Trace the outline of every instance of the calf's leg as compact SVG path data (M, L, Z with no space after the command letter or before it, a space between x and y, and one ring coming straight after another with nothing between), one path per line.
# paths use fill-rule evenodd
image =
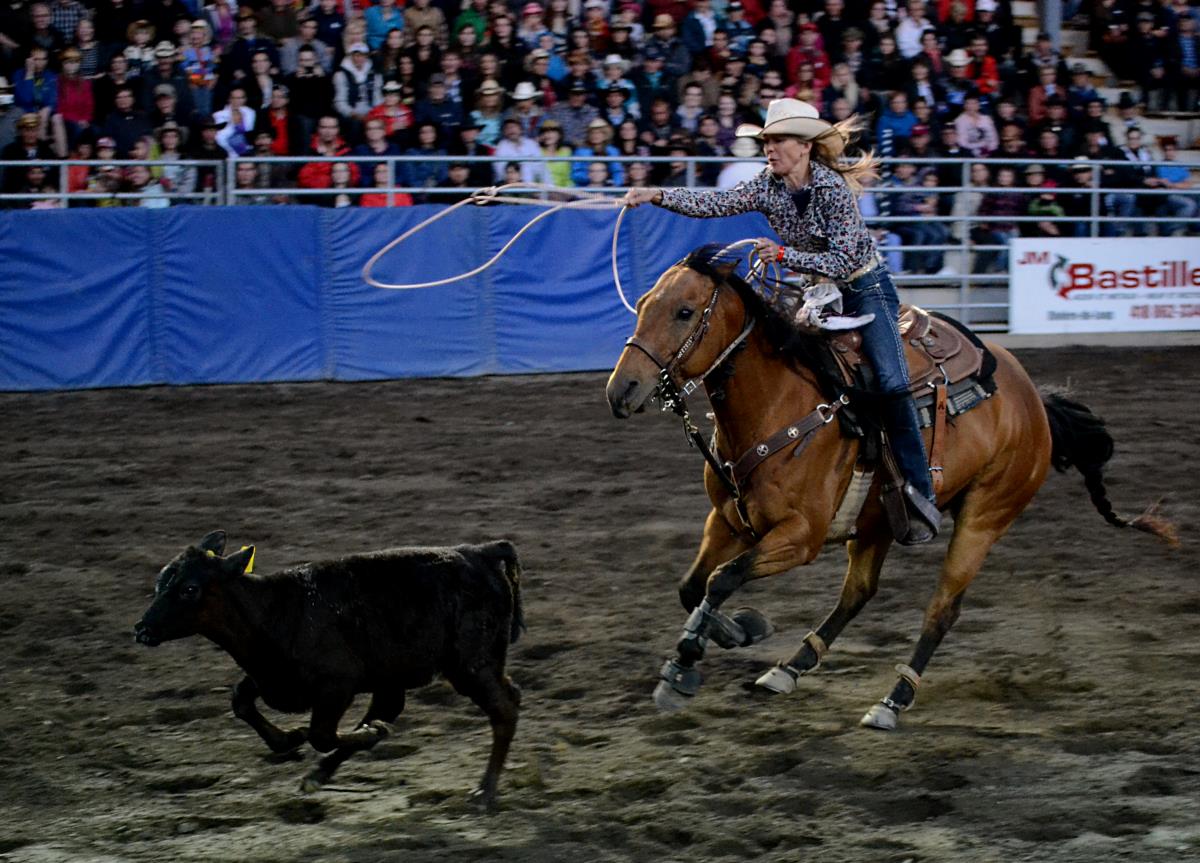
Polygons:
M492 747L485 771L479 787L471 795L473 801L483 808L491 808L495 801L499 776L505 762L516 728L521 697L520 689L499 669L485 668L460 676L447 676L458 692L470 698L488 716L493 732Z
M318 752L339 754L338 765L354 752L370 749L388 734L386 726L377 721L359 727L348 733L338 733L338 723L353 700L353 693L326 694L317 699L310 719L309 742ZM301 783L301 791L310 792L319 788L319 783L311 782L307 776ZM339 753L334 750L346 750Z
M247 675L234 688L232 696L232 708L235 715L249 724L276 754L290 751L303 744L308 739L308 729L299 727L286 731L278 727L265 718L257 708L256 701L259 696L259 691L255 682Z
M373 694L369 707L359 724L359 729L376 727L377 723L393 723L403 710L405 705L405 691L401 689L393 692L378 692ZM339 747L319 760L318 764L308 773L302 783L302 790L309 792L315 791L322 785L330 781L341 764L357 750L353 748Z

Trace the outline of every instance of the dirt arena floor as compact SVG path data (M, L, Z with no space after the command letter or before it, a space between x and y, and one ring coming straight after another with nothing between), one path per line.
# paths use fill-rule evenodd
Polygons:
M894 551L880 593L796 695L772 700L749 697L742 685L792 649L835 601L845 554L832 548L812 566L748 587L741 599L768 612L780 628L771 640L742 652L709 651L705 687L690 712L659 716L650 699L656 672L685 620L674 587L693 554L707 507L699 482L701 464L671 417L644 415L622 423L608 416L601 374L478 379L128 390L0 396L0 860L28 863L143 861L545 861L1026 861L1200 861L1200 581L1196 550L1200 545L1200 348L1019 351L1038 383L1067 384L1109 422L1119 445L1108 486L1118 510L1131 514L1162 494L1186 541L1180 551L1105 524L1088 501L1079 475L1055 476L991 556L965 601L963 617L931 665L916 706L892 735L859 729L859 716L892 685L894 664L907 660L944 545ZM307 797L297 787L313 753L274 757L228 707L237 670L225 653L197 637L148 649L134 644L130 628L146 607L157 569L188 543L220 526L233 544L256 543L258 570L378 547L512 538L524 558L528 632L511 652L510 670L524 692L523 716L494 815L474 815L464 801L481 774L489 737L484 718L442 683L414 693L391 738L346 764L330 787Z

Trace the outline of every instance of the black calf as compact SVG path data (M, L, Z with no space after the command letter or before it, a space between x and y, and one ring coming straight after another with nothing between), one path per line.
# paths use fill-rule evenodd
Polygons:
M524 628L519 582L520 566L514 547L504 540L473 547L393 549L303 565L264 577L247 573L255 549L249 547L224 557L225 533L217 530L184 551L160 571L153 603L135 627L136 640L148 646L197 633L225 648L247 674L233 691L233 712L252 726L274 752L285 752L307 742L326 755L301 786L311 791L330 778L347 756L376 745L403 709L406 690L427 684L439 673L487 714L493 729L493 744L485 773L474 797L490 806L517 722L521 692L504 673L507 648ZM283 731L257 710L258 697L275 710L296 713L312 711L309 726ZM357 693L372 693L371 703L357 730L339 734L337 724Z

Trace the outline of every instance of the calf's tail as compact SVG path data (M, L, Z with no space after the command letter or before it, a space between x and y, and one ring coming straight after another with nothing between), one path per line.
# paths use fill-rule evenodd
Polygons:
M515 643L522 632L527 630L525 619L520 585L521 567L518 555L512 543L506 540L500 540L486 546L487 550L498 562L511 591L513 609L510 630L510 643Z
M1058 393L1043 393L1043 402L1049 422L1052 440L1051 464L1061 473L1074 465L1082 474L1093 505L1108 523L1117 527L1131 527L1157 536L1173 547L1179 544L1177 530L1172 523L1158 514L1158 504L1151 505L1142 515L1128 520L1115 512L1108 498L1103 479L1103 467L1113 456L1114 442L1102 419L1085 406Z

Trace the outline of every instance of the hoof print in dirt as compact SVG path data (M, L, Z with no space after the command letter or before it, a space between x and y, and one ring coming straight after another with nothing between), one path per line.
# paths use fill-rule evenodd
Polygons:
M282 821L292 824L316 824L322 822L327 815L325 805L319 801L311 800L292 800L279 805L276 809L276 813Z

